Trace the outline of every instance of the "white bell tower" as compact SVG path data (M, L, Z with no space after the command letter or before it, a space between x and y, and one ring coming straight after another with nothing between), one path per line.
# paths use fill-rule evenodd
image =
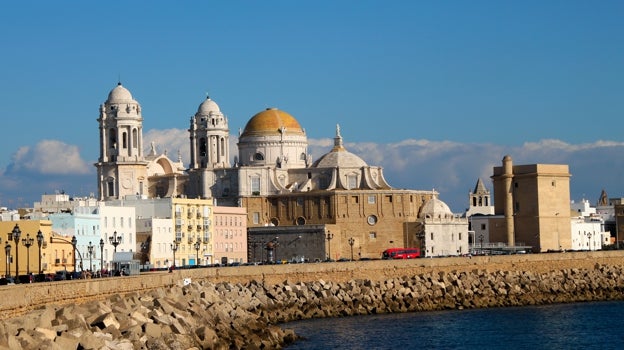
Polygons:
M119 83L116 87L109 92L108 98L100 107L100 115L98 119L99 127L100 153L98 161L95 165L98 172L98 195L100 200L122 199L127 195L140 195L147 194L147 162L144 157L142 143L142 120L141 107L128 90Z

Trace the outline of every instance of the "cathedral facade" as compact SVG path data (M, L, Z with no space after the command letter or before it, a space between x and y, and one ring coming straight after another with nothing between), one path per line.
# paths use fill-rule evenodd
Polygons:
M157 155L154 146L148 155L143 155L141 109L128 90L120 84L113 89L100 109L100 157L97 164L99 197L104 200L139 194L149 197L184 196L190 198L212 199L220 206L246 207L249 247L265 246L271 241L271 258L277 260L317 260L347 258L379 258L383 250L393 247L424 246L420 223L421 209L430 200L437 199L437 192L392 188L386 180L381 167L368 165L365 161L345 148L340 128L336 127L333 148L314 162L309 152L306 131L292 115L276 108L269 108L254 115L238 134L237 153L229 152L230 134L228 119L214 100L206 98L189 121L190 160L188 168L184 168L180 159L174 162L164 154ZM454 237L467 237L467 222L451 229Z

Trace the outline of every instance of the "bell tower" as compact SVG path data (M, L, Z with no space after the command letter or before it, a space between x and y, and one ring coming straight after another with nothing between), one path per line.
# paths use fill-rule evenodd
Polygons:
M147 192L147 162L144 157L142 143L142 120L141 107L128 90L120 83L110 92L107 99L100 107L100 114L98 119L99 127L100 154L96 166L98 174L98 198L102 200L121 199L128 195L141 195Z
M196 114L191 118L189 131L191 144L190 155L190 169L205 169L226 168L230 168L229 157L229 130L227 117L221 112L219 107L214 101L207 97L205 101L201 103Z

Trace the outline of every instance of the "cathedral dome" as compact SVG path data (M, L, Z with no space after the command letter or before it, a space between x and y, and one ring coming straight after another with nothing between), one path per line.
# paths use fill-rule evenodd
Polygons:
M122 86L121 82L119 82L117 86L113 89L111 91L108 96L107 102L110 103L124 103L135 102L130 92L126 88Z
M421 210L419 217L421 218L448 218L453 216L452 212L446 203L436 197L433 197L424 204Z
M344 149L334 149L328 153L324 155L318 160L315 162L314 167L321 168L333 168L337 167L346 168L360 168L368 166L366 162L358 156L350 152L343 148Z
M288 113L275 108L267 108L266 110L256 114L247 123L241 137L248 136L273 135L280 135L283 127L286 134L304 135L305 133L296 119Z
M358 156L346 150L343 145L343 140L340 131L339 124L336 127L336 135L334 139L334 146L332 150L319 158L313 165L313 167L322 168L334 168L338 167L345 168L360 168L368 166L364 160Z
M209 115L212 113L221 113L220 110L219 106L212 100L208 97L207 96L206 100L201 103L198 109L198 114L203 115Z

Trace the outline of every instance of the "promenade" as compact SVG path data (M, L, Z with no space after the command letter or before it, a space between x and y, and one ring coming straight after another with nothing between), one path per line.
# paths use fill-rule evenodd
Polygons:
M297 335L286 329L287 322L300 319L384 313L513 306L588 301L624 299L624 254L620 251L532 254L385 261L368 261L231 267L179 270L172 273L155 272L137 276L41 283L0 287L1 314L5 318L0 331L0 349L32 349L44 347L50 349L151 348L187 348L218 349L241 348L278 348L295 340Z

